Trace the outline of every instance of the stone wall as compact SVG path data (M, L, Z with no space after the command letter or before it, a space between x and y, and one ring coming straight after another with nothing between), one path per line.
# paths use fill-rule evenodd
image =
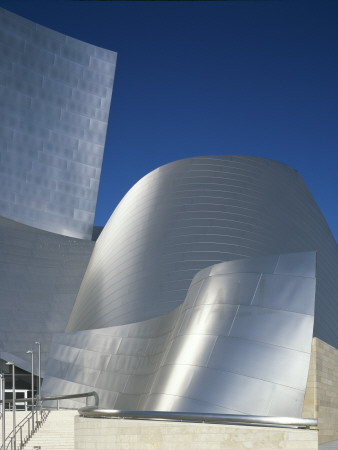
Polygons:
M242 450L246 449L269 450L275 450L283 448L285 450L318 450L318 434L316 430L306 430L279 428L270 428L246 426L224 425L197 423L189 423L162 421L91 418L77 417L75 419L75 450L187 450Z
M313 338L309 373L308 378L303 410L303 417L314 418L318 418L319 436L319 443L329 442L338 439L338 350L317 338Z
M302 417L307 418L318 418L318 409L316 391L316 359L317 355L316 351L318 338L313 338L312 343L310 363L308 376L306 389L302 413Z

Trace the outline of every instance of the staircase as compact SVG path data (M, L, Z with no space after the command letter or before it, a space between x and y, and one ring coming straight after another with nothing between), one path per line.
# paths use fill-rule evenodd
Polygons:
M77 410L62 410L58 411L52 411L49 415L46 421L38 431L33 436L24 447L24 450L74 450L74 417L78 414Z

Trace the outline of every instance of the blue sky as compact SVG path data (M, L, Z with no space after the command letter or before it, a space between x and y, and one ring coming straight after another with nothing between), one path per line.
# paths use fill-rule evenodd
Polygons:
M95 223L103 226L123 196L142 176L159 166L177 159L208 154L240 154L266 157L288 164L300 172L322 211L337 241L338 233L338 214L337 210L338 178L338 1L332 0L178 2L150 1L76 1L0 0L0 6L41 24L74 37L119 52Z

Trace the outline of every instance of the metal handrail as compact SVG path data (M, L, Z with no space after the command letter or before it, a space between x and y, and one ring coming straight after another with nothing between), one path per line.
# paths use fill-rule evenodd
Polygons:
M20 423L16 425L16 430L22 428L30 418L31 417L31 413L28 413L21 421ZM6 438L6 442L8 439L12 439L13 435L13 429ZM1 444L0 450L2 450L2 446ZM17 430L15 434L19 433L18 432ZM6 448L8 447L7 445Z
M16 403L22 403L34 401L52 401L66 399L81 398L85 398L94 397L95 401L95 403L93 406L97 407L99 404L99 397L96 391L91 391L89 392L81 393L77 394L73 394L60 396L38 397L18 399L15 400ZM4 401L5 403L13 404L13 400L12 399L8 399ZM0 405L3 401L1 400L0 400Z
M259 426L276 427L309 428L318 426L318 419L306 418L281 417L246 415L222 414L183 412L151 411L124 410L102 409L98 409L99 401L99 395L94 391L84 393L59 396L40 397L38 398L17 399L16 402L37 400L41 402L44 401L58 401L63 399L86 398L93 396L95 400L95 405L91 407L83 407L78 410L79 414L86 417L117 418L143 420L165 420L187 422L196 422L220 424L229 424ZM14 437L12 432L7 436L6 441L9 440L6 450L15 443L16 436L20 430L20 445L17 449L22 449L31 436L41 425L46 419L49 413L40 411L41 415L41 421L36 421L36 425L29 436L22 440L22 429L25 423L32 418L31 414L17 425ZM34 414L38 414L37 410Z
M223 424L235 424L259 426L303 428L317 427L318 423L317 419L307 418L281 417L266 416L244 415L222 414L182 412L150 411L122 410L101 409L89 407L79 408L79 414L86 417L115 418L151 420L166 420L190 422L199 422Z
M32 413L30 413L17 425L15 430L15 434L13 436L13 429L10 433L6 438L6 442L8 441L7 446L5 442L5 448L6 450L14 448L13 447L14 436L15 438L15 447L18 449L22 449L35 432L38 430L48 417L49 411L42 411L40 420L38 420L38 416L39 412L37 411L33 413L36 415L35 426L31 425L32 417ZM28 432L24 438L23 436L23 428L28 422ZM20 434L20 440L16 437ZM0 450L3 450L1 445Z
M13 449L13 442L15 447L19 450L23 448L28 441L32 436L45 421L47 418L50 411L43 411L42 409L39 411L35 411L34 414L38 415L40 412L41 416L41 420L36 420L34 428L30 426L30 420L32 419L33 411L27 416L16 426L14 436L13 434L13 429L6 438L5 443L5 450ZM56 400L58 402L59 400L86 397L84 398L94 397L95 401L94 408L98 407L99 403L99 395L94 391L90 391L92 392L87 392L78 394L74 394L59 396L41 397L37 397L20 399L16 399L15 403L29 402L33 401L37 401L41 403L43 401L52 401ZM22 436L22 431L23 427L28 421L28 434L24 439ZM0 403L5 402L5 403L14 404L13 400L9 399L4 401L0 400ZM17 445L17 436L20 432L20 443L21 444ZM4 450L1 444L0 450ZM8 444L6 445L7 440Z
M95 401L94 407L98 407L99 403L99 397L96 391L93 391L89 392L77 394L74 394L59 396L41 397L41 401L52 401L57 400L79 398L84 397L88 398L90 397L94 397Z

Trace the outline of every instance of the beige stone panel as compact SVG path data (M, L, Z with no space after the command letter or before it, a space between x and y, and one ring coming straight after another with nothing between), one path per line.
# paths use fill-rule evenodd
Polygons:
M316 352L317 340L313 338L312 345L310 363L307 383L304 401L303 408L302 417L311 418L317 418L316 389Z
M145 421L113 419L95 419L75 417L75 450L82 450L204 450L275 450L279 449L290 450L318 450L318 434L316 430L296 430L281 428L273 428L195 423L186 423L159 421ZM88 439L89 436L95 436L95 439ZM99 428L100 434L94 433Z
M318 418L319 438L319 443L324 443L338 439L338 350L317 338L313 338L309 372L303 408L303 417L313 417Z

